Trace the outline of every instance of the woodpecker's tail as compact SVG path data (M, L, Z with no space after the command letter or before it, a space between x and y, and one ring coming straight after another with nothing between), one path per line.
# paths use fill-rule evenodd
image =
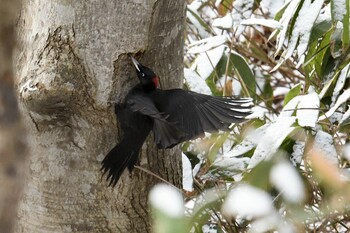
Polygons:
M128 167L129 171L131 172L138 158L139 152L141 148L143 141L139 142L136 142L128 137L124 137L121 142L114 147L107 155L102 162L102 166L101 171L103 172L103 176L107 173L107 178L108 185L113 187L116 185L124 170Z

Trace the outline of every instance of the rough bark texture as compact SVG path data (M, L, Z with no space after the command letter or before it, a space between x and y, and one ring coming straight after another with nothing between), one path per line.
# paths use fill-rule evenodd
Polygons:
M20 40L17 58L17 83L21 109L31 136L30 141L32 155L30 165L30 176L19 209L19 221L16 232L150 232L147 202L147 195L150 188L160 180L135 168L131 175L126 171L115 189L107 188L105 180L101 180L100 163L109 150L115 145L118 137L117 123L113 110L114 103L122 101L126 93L138 81L127 55L136 54L144 64L152 67L162 77L162 86L167 88L180 86L182 82L182 59L185 4L184 0L171 1L163 0L123 0L113 1L103 0L75 1L53 0L25 1L19 22L18 33ZM181 186L181 157L178 149L157 151L150 138L143 148L140 165L178 186Z
M12 69L12 52L15 45L15 21L18 16L19 10L19 1L5 0L0 3L0 13L1 17L0 24L0 232L12 233L14 221L16 217L17 202L18 202L24 181L26 162L27 160L25 142L25 132L20 120L16 97L14 90L13 74Z

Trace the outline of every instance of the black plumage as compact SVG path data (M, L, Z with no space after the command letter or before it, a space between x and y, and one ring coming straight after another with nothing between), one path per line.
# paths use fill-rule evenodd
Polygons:
M155 143L159 149L170 148L182 142L203 136L205 132L215 132L219 130L227 131L232 123L238 123L244 121L244 118L251 113L252 102L251 98L218 97L201 94L181 89L176 89L164 90L158 89L158 84L159 78L152 70L139 63L136 59L132 58L140 83L135 86L127 95L124 103L115 107L115 112L120 123L123 134L121 141L108 153L102 163L102 168L103 174L107 174L107 179L110 185L115 186L126 167L131 171L137 161L138 155L143 143L150 132L153 131Z

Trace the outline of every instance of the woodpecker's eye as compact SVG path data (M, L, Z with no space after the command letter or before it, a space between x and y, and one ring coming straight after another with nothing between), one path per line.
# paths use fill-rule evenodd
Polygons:
M142 73L142 77L145 77L145 75L146 74Z

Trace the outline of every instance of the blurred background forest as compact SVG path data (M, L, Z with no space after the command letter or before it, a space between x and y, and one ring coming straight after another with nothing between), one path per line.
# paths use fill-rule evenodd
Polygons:
M255 105L253 113L244 124L232 126L232 132L207 135L204 139L183 144L184 190L175 206L185 211L184 215L175 213L161 205L161 201L150 195L152 205L155 210L155 231L160 232L274 232L348 232L350 225L349 211L350 205L350 187L349 100L350 96L349 67L350 58L349 49L350 40L349 25L349 1L345 0L289 0L284 1L262 0L188 0L185 57L185 86L191 90L212 95L234 95L254 98ZM166 187L157 187L158 191Z

